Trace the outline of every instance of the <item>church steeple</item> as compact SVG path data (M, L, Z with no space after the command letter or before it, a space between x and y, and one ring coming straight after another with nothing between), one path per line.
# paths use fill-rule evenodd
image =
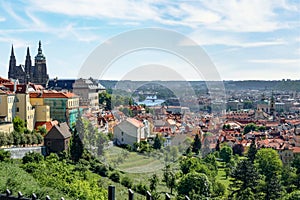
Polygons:
M9 80L11 77L11 79L15 79L15 75L14 73L16 69L16 58L15 58L13 45L12 45L10 58L9 63L9 67L8 76Z
M39 41L38 53L35 57L35 60L38 61L46 60L46 59L42 52L41 41Z
M27 47L27 51L25 63L25 80L28 80L29 82L31 75L31 71L32 65L31 58L30 54L29 47Z
M13 45L12 43L11 54L11 58L14 57L15 57L14 54L14 50Z

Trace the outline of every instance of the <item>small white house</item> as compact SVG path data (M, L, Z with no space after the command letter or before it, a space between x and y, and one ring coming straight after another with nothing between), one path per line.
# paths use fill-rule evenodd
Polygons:
M123 121L116 125L113 129L114 138L114 142L118 145L127 144L132 146L137 142L138 144L141 140L145 140L146 139L148 135L147 132L147 128L148 128L146 124L136 119L132 118L127 118L127 119Z

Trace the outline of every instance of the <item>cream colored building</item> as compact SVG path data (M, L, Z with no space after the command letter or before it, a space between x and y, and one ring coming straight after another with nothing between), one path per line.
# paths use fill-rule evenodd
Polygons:
M13 126L12 122L0 122L0 132L3 132L8 133L13 132L14 128L13 130Z
M7 122L12 122L13 119L15 115L15 94L9 91L6 91L0 90L0 121Z
M118 145L120 145L127 144L132 146L135 144L133 143L138 143L142 140L146 140L147 134L146 136L145 129L145 125L140 121L133 118L127 118L127 119L123 121L116 125L113 129L114 138L114 142Z
M49 122L51 121L50 114L50 106L46 105L37 105L39 106L35 106L35 121L38 122Z
M26 93L16 93L16 100L15 98L16 104L16 116L19 116L25 123L27 127L27 129L32 130L34 129L35 121L35 110L32 106L30 102L30 98L28 93L24 92Z

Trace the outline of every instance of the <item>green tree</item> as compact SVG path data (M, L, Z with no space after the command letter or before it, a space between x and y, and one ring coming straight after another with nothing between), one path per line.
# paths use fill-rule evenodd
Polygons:
M15 131L14 131L10 134L12 134L14 142L14 145L19 145L21 142L21 135L22 133Z
M246 134L252 131L258 130L258 126L257 128L256 124L252 123L247 124L244 128L244 134Z
M264 187L263 187L265 195L265 199L270 200L276 200L281 198L283 190L281 183L281 182L278 175L274 175L272 176L266 180L266 183Z
M11 153L8 151L6 151L2 149L0 149L0 162L9 160L11 156Z
M162 142L159 136L158 135L157 133L156 136L154 140L153 147L155 149L161 149L162 143Z
M7 134L3 132L0 132L0 147L3 146L7 145L8 139L7 138Z
M187 157L183 158L180 162L180 168L183 174L187 174L192 171L194 171L197 167L198 163L199 165L198 158L192 157Z
M235 155L243 156L244 152L244 146L241 144L235 144L232 148L234 156Z
M163 178L163 182L165 182L167 187L170 189L171 195L173 192L173 190L176 186L176 177L175 173L171 171L171 169L170 165L166 165L164 169Z
M179 195L183 196L186 195L191 196L189 197L196 195L202 197L200 198L205 198L210 197L211 193L211 183L208 179L208 177L204 174L202 173L192 172L185 175L181 179L178 184L177 190Z
M76 130L75 130L72 135L71 141L70 144L70 152L71 158L75 163L79 161L80 158L82 158L83 152L84 151L83 144L80 137L79 136L79 135Z
M16 116L15 118L14 116L13 122L13 126L15 131L21 133L23 133L25 129L25 123L20 117Z
M155 174L153 174L149 180L150 182L150 188L149 186L150 190L151 191L156 191L157 186L159 182L159 179L157 175Z
M178 148L177 146L171 146L170 153L172 157L172 160L174 163L177 158L179 153Z
M287 196L283 199L285 200L300 200L300 190L296 190L291 193L286 195Z
M262 192L266 193L265 194L265 198L269 200L270 199L276 199L280 197L282 192L282 188L280 180L278 176L281 174L282 170L282 163L276 150L268 148L264 148L266 149L259 149L256 155L255 162L257 166L259 171L264 177L265 184L262 188Z
M238 196L238 197L242 195L246 189L250 189L250 191L255 191L255 188L258 183L260 178L259 174L254 165L252 162L246 159L242 159L244 160L239 161L236 167L232 170L231 174L231 178L233 179L231 184L230 187L233 188L232 191L231 196Z
M247 156L249 160L253 163L254 163L255 157L257 152L256 143L255 145L255 140L252 140L251 144L249 148Z
M105 109L107 110L111 110L112 109L111 98L112 100L111 94L110 94L107 92L102 92L104 93L99 93L99 104L101 105L105 105Z
M282 163L280 159L279 155L276 150L268 148L263 148L265 149L261 149L257 152L255 161L257 165L259 172L267 178L265 179L268 179L275 175L279 175L282 170Z
M223 161L227 163L231 160L233 152L231 147L227 146L223 146L220 151L220 157Z
M198 155L201 149L201 139L199 135L200 134L196 134L194 138L194 141L192 145L192 152L193 152Z
M38 132L43 136L45 136L47 132L47 129L43 126L39 126L38 128Z

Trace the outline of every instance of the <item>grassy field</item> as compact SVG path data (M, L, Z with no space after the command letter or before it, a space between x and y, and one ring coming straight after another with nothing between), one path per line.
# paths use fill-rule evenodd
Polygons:
M216 177L216 181L220 182L220 183L224 184L224 185L226 188L226 193L227 195L229 191L228 190L230 183L231 185L230 177L226 178L226 174L224 166L224 163L222 162L217 162L218 164L218 173Z
M127 152L128 154L127 156L121 155L124 154L124 149L117 147L112 147L106 151L105 155L106 159L105 159L107 163L112 165L117 158L122 156L123 161L115 165L118 170L122 172L123 176L127 176L133 180L134 184L142 183L149 187L149 180L154 173L159 177L159 183L157 187L157 192L161 194L161 199L165 199L164 195L167 191L169 193L170 191L165 185L162 181L163 175L163 170L165 165L164 160L163 154L158 153L151 153L151 155L146 154L142 154L134 152Z
M158 186L157 190L161 195L161 199L164 199L164 193L168 192L169 194L170 190L164 185L166 184L162 182L163 174L163 169L165 165L164 160L163 154L159 157L160 153L152 154L149 156L146 154L141 154L134 152L128 152L126 157L123 155L125 150L121 148L117 147L113 147L106 151L106 161L111 165L118 157L122 157L123 161L114 166L124 174L121 176L127 176L131 178L134 182L134 184L142 183L149 186L149 180L153 174L158 175L160 184ZM218 173L215 180L221 183L226 187L226 192L228 195L228 189L231 182L229 176L227 179L225 171L224 163L218 161ZM179 162L175 163L169 163L176 172L179 168Z
M109 149L108 149L105 154L106 160L110 165L114 165L114 161L119 157L121 157L122 162L119 162L119 163L115 165L117 169L123 172L128 173L152 173L157 171L163 169L164 165L163 157L158 157L157 155L153 156L149 156L145 154L142 154L134 152L127 152L127 156L122 155L125 150L118 147L113 147Z

